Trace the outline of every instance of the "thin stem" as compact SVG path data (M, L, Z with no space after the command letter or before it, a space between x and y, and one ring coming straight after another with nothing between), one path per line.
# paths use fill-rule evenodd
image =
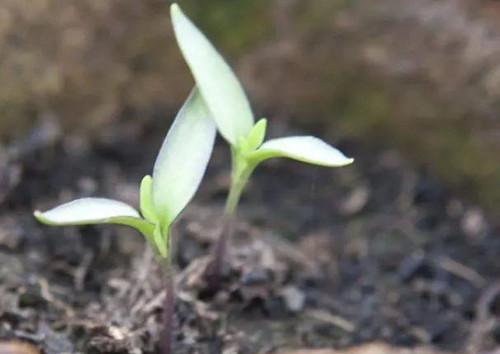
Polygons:
M232 178L230 189L226 202L225 207L225 215L236 215L237 207L243 191L247 183L249 175L249 173L247 177L247 173L240 173L242 174L233 175Z
M170 253L167 258L162 258L161 263L163 276L164 288L166 292L165 295L163 313L163 338L161 342L161 354L173 354L173 337L174 331L175 309L175 286L174 271L172 267Z
M231 184L225 207L225 212L223 218L223 225L219 236L213 249L213 257L207 273L208 278L211 288L218 289L222 275L224 262L226 255L227 245L233 234L236 221L236 217L237 207L243 191L254 168L253 166L250 166L240 157L233 152L233 169L231 177Z
M213 254L211 262L207 270L207 279L209 282L209 287L216 291L219 287L222 276L225 257L228 241L232 235L234 230L235 220L235 214L225 214L223 217L223 224L221 232L217 240L213 250Z

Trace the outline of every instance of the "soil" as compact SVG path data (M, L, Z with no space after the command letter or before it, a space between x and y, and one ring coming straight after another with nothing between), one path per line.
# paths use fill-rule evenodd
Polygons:
M481 353L498 347L500 340L499 312L500 228L479 209L457 198L423 169L407 164L397 152L345 140L338 145L357 160L351 167L329 170L281 160L266 162L256 173L240 205L237 225L225 266L222 290L214 293L202 277L212 245L219 232L225 194L229 183L227 147L219 141L201 191L176 225L173 235L178 251L176 256L178 299L176 306L175 353L267 353L304 348L346 348L375 341L406 348L420 346L459 353ZM162 288L161 275L142 238L133 230L116 226L50 228L38 224L31 215L34 208L45 209L80 196L98 196L114 198L137 205L139 180L150 171L166 125L162 118L139 122L126 119L105 129L91 141L73 136L61 137L56 126L46 124L36 128L31 136L1 151L0 195L2 212L0 218L0 335L3 344L13 340L29 343L48 354L75 353L157 353L161 328ZM32 353L18 349L17 353Z

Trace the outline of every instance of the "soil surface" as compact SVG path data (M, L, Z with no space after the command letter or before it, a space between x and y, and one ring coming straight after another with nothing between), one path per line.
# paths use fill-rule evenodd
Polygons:
M235 232L225 266L223 288L214 294L202 276L212 244L220 231L224 199L229 180L227 147L219 141L201 191L176 225L173 235L177 249L176 353L271 353L303 348L346 348L375 341L406 348L425 346L445 351L474 353L487 352L499 346L500 287L496 280L500 274L500 229L485 217L481 210L455 197L423 170L407 164L394 150L379 150L345 140L338 145L357 161L350 167L332 170L306 166L290 161L269 161L257 171L242 201ZM16 353L31 353L28 343L48 354L75 353L157 353L161 327L162 289L161 275L142 238L133 230L118 226L72 227L56 228L39 225L32 216L33 209L46 209L80 196L99 196L113 198L137 205L139 180L150 171L166 125L162 118L140 123L129 119L103 130L92 142L76 137L62 137L54 124L45 121L28 138L0 151L0 196L2 207L0 222L0 345L18 346Z

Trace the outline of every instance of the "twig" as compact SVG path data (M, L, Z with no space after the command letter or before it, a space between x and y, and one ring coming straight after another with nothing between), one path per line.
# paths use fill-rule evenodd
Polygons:
M83 257L82 261L74 273L74 282L76 290L81 291L84 289L84 281L86 276L88 272L89 267L94 257L92 252L86 252Z
M483 277L473 269L448 257L444 256L436 261L437 265L446 271L468 281L476 287L481 288L486 285L486 279Z
M144 290L144 284L147 278L150 273L153 262L153 252L150 247L146 245L142 258L138 267L139 268L139 272L136 279L136 284L131 288L129 296L129 303L135 303L138 295L141 290Z
M347 332L351 333L356 330L356 326L351 322L344 318L337 315L334 315L328 312L319 310L306 310L305 315L313 319L333 325Z
M40 290L42 298L49 303L53 304L56 308L63 310L68 318L71 318L75 316L75 314L72 308L68 305L62 301L54 297L50 290L50 289L48 281L44 278L39 278L38 282L40 286Z
M489 287L483 292L478 301L476 310L477 316L471 327L471 333L466 346L467 353L472 354L476 354L481 352L480 350L481 346L485 341L486 334L494 328L495 320L490 314L490 306L495 299L500 293L500 280Z

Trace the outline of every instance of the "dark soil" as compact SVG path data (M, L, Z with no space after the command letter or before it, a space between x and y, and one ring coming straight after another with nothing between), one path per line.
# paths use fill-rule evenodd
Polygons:
M345 347L377 339L405 347L426 344L454 352L477 352L498 346L500 329L495 319L500 310L496 279L500 274L500 231L477 209L450 194L432 176L405 163L396 151L370 149L348 140L339 145L357 160L353 166L332 171L288 161L272 161L259 168L242 201L238 224L226 266L223 290L214 294L202 278L210 248L219 231L228 178L228 158L226 145L219 143L201 191L177 225L173 234L177 244L178 287L176 353L269 353L282 348ZM125 121L103 130L92 142L76 137L61 137L51 124L36 129L31 137L2 152L0 248L0 339L29 341L48 354L75 353L157 353L163 297L160 274L141 237L131 229L114 226L52 228L40 225L31 217L33 208L45 209L80 196L100 196L114 198L137 205L139 180L149 172L167 124L159 119L142 124Z

